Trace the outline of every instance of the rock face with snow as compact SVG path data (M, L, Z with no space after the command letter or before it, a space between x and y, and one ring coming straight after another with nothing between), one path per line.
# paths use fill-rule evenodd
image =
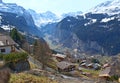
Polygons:
M8 26L9 25L14 26L23 32L29 33L32 34L39 36L40 36L40 32L36 27L32 18L32 17L29 12L22 7L17 5L18 4L8 3L3 3L1 0L0 7L0 22L1 26Z
M45 29L41 29L45 36L47 35L45 34L49 35L47 39L52 40L52 43L56 45L59 45L65 48L67 47L68 48L72 49L72 50L77 48L79 52L82 52L92 54L98 54L111 55L115 55L119 53L120 53L120 36L119 38L120 32L120 16L119 11L116 10L116 7L120 8L119 7L119 0L115 0L113 1L109 1L105 3L103 3L94 8L92 12L87 13L84 15L80 15L75 17L69 16L65 18L61 21L55 24L50 24L43 27ZM107 9L109 10L104 10Z
M106 13L110 15L119 14L120 12L120 0L110 0L112 1L107 1L98 5L90 10L90 12L95 13Z
M59 15L59 16L49 11L42 13L36 13L34 10L30 9L27 11L31 14L36 25L37 26L39 27L44 26L47 24L52 23L58 22L64 18L68 16L76 16L80 14L82 14L82 12L81 11L77 12L70 12L66 14Z
M80 15L84 12L79 11L77 12L71 12L63 14L62 15L63 19L64 18L68 16L73 16L74 17L78 15Z
M26 20L29 26L30 24L31 26L34 25L33 19L31 19L31 15L27 12L28 11L23 8L23 7L16 5L18 4L10 3L0 3L0 11L5 12L13 13L18 15L19 16L24 16L24 17Z
M30 9L28 11L32 16L36 26L40 27L52 22L53 23L54 22L58 22L61 18L53 13L49 11L48 11L44 13L36 13L34 10Z

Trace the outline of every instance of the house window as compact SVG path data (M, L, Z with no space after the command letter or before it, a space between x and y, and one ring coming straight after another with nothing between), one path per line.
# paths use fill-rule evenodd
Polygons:
M5 52L5 49L1 49L1 53Z

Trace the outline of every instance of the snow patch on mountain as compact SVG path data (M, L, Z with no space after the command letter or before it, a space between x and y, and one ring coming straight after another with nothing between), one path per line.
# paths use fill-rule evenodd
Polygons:
M60 21L60 17L53 13L49 11L42 13L38 13L31 9L30 9L27 11L31 14L36 26L40 27L47 24L52 22L56 22Z
M91 22L94 23L98 20L96 19L92 19Z
M22 15L24 13L25 9L23 7L16 5L18 4L10 3L0 3L0 11L6 12L15 13L19 15Z
M110 15L119 14L120 12L120 0L114 0L112 1L107 1L98 5L90 10L89 12L96 13L106 13Z
M102 22L107 22L115 19L115 17L110 17L112 18L105 18L100 21Z
M84 24L84 26L87 26L93 24L97 22L97 19L90 19L89 17L90 21L89 22Z
M72 20L69 19L66 21L70 22Z
M40 29L40 27L45 25L49 23L53 23L61 21L62 19L68 16L73 16L74 17L78 15L82 14L82 12L72 12L65 14L59 15L59 16L49 11L41 13L38 13L31 9L28 10L28 11L32 16L34 20L36 27L37 25Z
M68 16L77 17L75 16L80 15L84 13L80 11L76 11L78 12L71 12L63 14L60 16L64 18Z
M117 20L120 21L120 19Z

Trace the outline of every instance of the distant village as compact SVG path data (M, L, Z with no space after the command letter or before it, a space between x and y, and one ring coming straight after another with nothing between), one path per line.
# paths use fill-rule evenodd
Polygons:
M88 77L91 77L93 73L92 72L88 72L89 70L94 72L98 71L98 73L97 77L101 80L105 81L109 80L113 80L112 81L116 79L120 82L120 57L113 56L110 61L107 60L103 63L99 61L99 57L103 57L101 56L90 56L86 57L80 56L82 57L78 56L77 58L76 53L74 56L70 56L66 54L62 54L58 53L57 54L53 54L53 57L58 61L57 63L57 67L59 72L70 72L74 75L75 73L75 71L80 71L76 73L81 73L79 74L84 75ZM71 72L73 72L74 70L74 73Z

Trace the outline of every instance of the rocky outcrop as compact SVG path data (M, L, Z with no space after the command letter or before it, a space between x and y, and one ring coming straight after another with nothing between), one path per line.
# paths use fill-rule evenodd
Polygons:
M0 69L0 83L8 83L10 78L10 73L9 69Z
M27 60L23 61L25 60L20 60L22 61L19 61L15 63L10 63L9 66L12 70L18 72L25 71L30 69L30 65L28 61Z

